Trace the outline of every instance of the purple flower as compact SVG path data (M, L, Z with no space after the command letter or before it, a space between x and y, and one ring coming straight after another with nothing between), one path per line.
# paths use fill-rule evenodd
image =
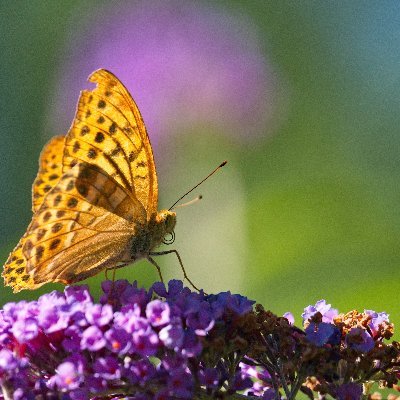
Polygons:
M14 391L13 396L13 400L34 400L33 394L26 388L18 388Z
M170 372L174 370L180 370L187 360L187 358L182 356L179 352L175 352L173 353L169 353L165 355L161 361L161 365L160 370L165 370L169 372Z
M125 329L127 332L132 333L138 323L137 320L140 320L141 310L139 305L135 304L129 306L124 306L121 310L114 313L114 323L115 325ZM145 321L147 328L148 324L147 321Z
M229 292L223 292L216 295L210 296L210 302L214 312L214 317L219 317L228 310L234 312L235 314L242 315L247 313L251 311L255 301L250 301L247 297L236 294L232 294Z
M87 349L91 351L97 351L101 349L106 346L106 341L101 330L96 326L91 326L88 328L82 333L81 346L82 349Z
M24 319L18 320L12 325L11 331L18 342L24 343L33 339L38 335L39 331L38 322L33 318Z
M63 312L58 309L54 304L50 303L46 305L44 303L39 312L38 319L39 324L45 333L51 333L66 329L69 323L70 318L70 314L67 312Z
M291 312L287 312L283 314L283 317L287 319L290 325L294 325L294 321L295 321L293 314Z
M154 300L147 304L146 309L146 316L152 326L157 327L163 326L170 322L170 308L168 303L158 300Z
M303 321L306 322L317 312L321 313L322 315L322 322L328 323L332 323L334 316L335 318L338 314L338 310L333 308L331 308L331 304L326 304L326 300L320 300L314 305L316 306L311 306L311 305L305 308L303 313L302 314Z
M62 342L62 345L66 351L71 352L76 352L80 350L82 337L81 334L82 333L80 327L74 326L76 325L72 325L67 328L64 332L64 338Z
M146 330L140 330L136 332L133 332L132 336L133 350L139 354L143 356L148 356L155 355L157 351L159 344L159 339L157 334L150 328Z
M130 362L125 368L125 376L127 376L131 383L135 384L140 383L142 386L156 374L156 370L153 364L151 364L148 360L144 359L134 362Z
M105 378L103 379L110 380L119 379L121 376L120 364L119 364L118 360L111 356L101 357L96 360L93 366L95 373L95 377Z
M195 333L195 331L188 329L190 330L186 330L184 335L183 342L181 348L182 353L184 356L191 357L197 356L201 353L202 349L202 346L198 336Z
M18 320L22 320L30 318L34 318L38 315L39 310L37 302L31 302L29 303L25 301L20 301L22 302L16 303L12 302L8 303L3 306L4 316L5 321L12 323Z
M152 288L157 295L161 297L167 298L168 294L167 290L164 283L162 282L155 282L152 286Z
M361 384L353 383L347 383L338 387L335 391L336 395L335 398L339 400L360 400L363 392L362 386Z
M239 366L243 375L247 375L248 377L266 381L270 379L271 375L266 370L262 369L259 368L261 367L256 367L252 365L245 364L244 362L243 362L239 364Z
M13 370L17 368L18 364L18 360L10 350L6 349L1 349L0 352L0 380L2 375L5 371Z
M161 342L168 348L178 350L181 346L183 342L184 336L184 331L180 321L178 320L174 320L168 325L160 330L159 335Z
M311 322L305 330L306 334L306 338L312 343L319 347L320 347L326 344L338 329L334 325L327 323L322 322L318 324Z
M90 393L97 393L103 390L107 387L107 380L95 374L96 375L90 375L85 378L85 385Z
M80 286L67 286L64 290L65 297L68 304L81 304L79 305L89 304L93 303L93 300L89 292L89 289L87 285L82 285Z
M184 288L183 283L182 281L173 279L168 282L168 291L166 288L164 283L160 282L158 282L154 283L152 287L156 294L167 299L171 299L171 300L175 299L183 292Z
M147 319L143 317L137 316L136 311L137 310L133 310L133 312L128 311L127 314L129 316L124 326L124 328L128 331L126 332L133 333L144 332L152 329L150 324L148 320Z
M157 138L167 137L178 132L193 131L193 127L206 126L230 136L235 135L246 141L265 132L266 121L270 118L273 111L273 97L275 83L252 21L229 13L227 8L223 12L214 7L208 7L203 3L171 1L167 2L156 1L139 3L122 3L108 7L98 7L96 15L85 24L85 35L77 35L77 40L70 44L71 63L64 65L58 79L56 100L50 102L57 109L52 113L54 127L66 131L70 124L77 96L89 74L100 67L108 69L116 74L133 94L143 115L152 137L153 146L157 147L160 142Z
M107 341L107 346L111 351L116 353L123 354L127 353L131 347L131 337L124 329L118 328L111 328L110 330L106 331L104 335Z
M100 303L103 304L111 303L120 306L120 300L121 302L120 296L125 290L129 286L129 282L126 280L119 280L115 281L108 280L101 282L101 286L103 293L100 299Z
M85 389L75 389L77 390L72 390L69 394L70 399L73 400L87 400L89 396L89 394L87 390Z
M97 304L93 304L87 307L85 312L85 316L87 320L90 324L94 324L100 327L108 324L112 320L113 316L113 311L112 307L108 304L103 305Z
M171 393L175 398L188 399L192 399L192 395L193 379L192 375L184 371L180 370L174 370L169 378L168 383L168 387Z
M214 316L211 307L209 303L203 302L200 306L198 311L194 313L189 314L186 319L186 323L189 328L195 330L196 335L205 336L213 327L215 323Z
M361 352L368 352L374 348L375 344L373 339L368 332L361 328L352 328L346 336L345 340L347 345L351 348Z
M380 312L378 313L372 310L364 310L364 313L371 316L371 320L368 325L371 330L373 336L374 336L379 332L379 328L381 324L385 323L389 323L389 315L385 312Z
M145 309L148 302L151 301L152 295L152 290L147 291L143 288L139 288L136 280L132 285L128 285L122 292L121 290L120 298L122 304L137 304L141 309Z
M42 307L47 308L51 306L51 307L58 308L64 306L66 303L66 298L64 293L55 290L51 292L40 296L37 302L38 304L39 312L41 311Z
M74 389L78 388L83 378L83 377L79 372L76 365L73 363L68 361L61 364L57 367L56 372L54 383L56 384L59 389Z

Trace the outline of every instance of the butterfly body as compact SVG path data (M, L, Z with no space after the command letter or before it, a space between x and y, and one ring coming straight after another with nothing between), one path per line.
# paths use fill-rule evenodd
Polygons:
M130 261L132 262L143 258L147 258L151 252L155 250L163 241L167 234L172 234L176 223L176 213L167 210L163 210L151 217L148 226L145 227L133 236L130 245Z
M34 289L48 282L74 283L96 274L100 271L128 264L141 258L146 258L159 268L150 257L155 248L163 242L166 235L172 234L176 221L176 213L166 210L158 211L158 188L156 172L151 145L139 110L126 88L113 74L105 70L97 70L88 79L97 85L92 91L86 90L81 92L74 121L66 136L56 136L46 145L39 160L39 171L33 185L33 218L26 232L7 260L2 275L6 285L10 285L15 292L25 289Z

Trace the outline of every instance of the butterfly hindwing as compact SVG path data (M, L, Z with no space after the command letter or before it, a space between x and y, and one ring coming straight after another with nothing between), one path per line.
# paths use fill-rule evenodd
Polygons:
M129 248L128 243L131 237L135 235L135 227L144 222L145 213L133 215L130 222L125 218L127 210L137 210L128 194L112 179L97 167L84 163L80 163L73 167L68 173L64 174L56 186L48 193L39 209L36 213L28 231L22 249L26 262L26 269L29 274L33 274L35 283L40 283L44 281L61 281L65 283L69 283L81 280L83 272L87 276L96 273L98 268L108 265L111 260L121 259ZM131 221L136 218L136 225ZM76 267L67 268L68 264Z
M32 206L33 212L37 211L42 203L44 198L47 194L57 183L62 173L62 159L65 136L55 136L44 146L39 159L39 170L32 187ZM5 264L2 275L5 281L5 284L13 287L14 293L26 288L33 289L41 286L35 284L33 280L32 275L27 272L26 267L26 260L24 255L22 249L27 239L25 234L10 254Z
M5 285L11 286L14 292L18 292L24 289L34 289L40 286L35 284L33 280L32 274L29 274L26 269L26 260L24 255L22 249L26 241L26 234L20 240L17 245L10 254L4 266L4 269L2 275L4 279Z
M41 153L39 161L39 170L32 187L32 209L34 213L40 206L45 196L59 180L62 174L62 161L65 137L63 136L55 136L46 144Z

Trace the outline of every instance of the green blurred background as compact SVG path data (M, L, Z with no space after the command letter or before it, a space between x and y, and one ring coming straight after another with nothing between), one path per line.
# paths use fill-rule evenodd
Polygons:
M229 165L200 189L205 199L196 205L178 210L175 248L179 249L190 277L208 292L230 290L249 296L277 313L292 311L299 324L302 308L323 298L341 311L370 309L389 312L391 320L399 326L400 256L400 137L399 133L400 85L400 4L396 2L221 1L195 3L210 14L229 15L239 19L255 32L260 54L266 60L273 90L265 93L271 105L265 124L249 139L203 125L183 134L164 135L154 149L160 183L160 207L166 208L221 161L228 159ZM30 189L37 170L37 161L42 146L54 134L61 134L66 128L63 122L55 133L58 120L72 121L73 113L53 106L63 101L62 94L55 96L66 67L72 69L71 50L81 38L86 44L97 18L104 18L110 7L123 9L125 2L74 1L42 1L0 2L1 79L0 214L0 257L4 262L31 219ZM145 261L117 273L118 278L136 279L146 287L157 279L156 270ZM37 291L12 294L9 288L0 288L0 304L21 299L33 299L54 286L47 285ZM158 259L166 279L183 277L177 262L171 255ZM104 275L100 275L88 281L96 294ZM65 107L72 110L78 97L78 91L74 91L74 98L65 97ZM86 72L76 76L74 87L85 87ZM141 109L140 91L127 84Z

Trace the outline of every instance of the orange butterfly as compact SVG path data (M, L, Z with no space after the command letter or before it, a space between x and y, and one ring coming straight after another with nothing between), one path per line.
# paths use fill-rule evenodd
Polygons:
M146 258L161 271L151 256L172 253L177 255L186 279L194 286L187 277L177 250L153 252L154 248L161 244L167 234L172 234L176 223L176 213L168 210L157 211L158 193L157 177L151 145L140 112L128 91L113 74L105 70L97 70L88 79L98 85L91 91L85 90L81 92L74 121L67 135L53 138L45 147L41 154L39 171L33 186L33 218L25 234L8 258L2 275L6 284L12 287L15 292L25 289L35 289L48 282L74 283L94 275L102 270L114 268L129 264L141 258Z

